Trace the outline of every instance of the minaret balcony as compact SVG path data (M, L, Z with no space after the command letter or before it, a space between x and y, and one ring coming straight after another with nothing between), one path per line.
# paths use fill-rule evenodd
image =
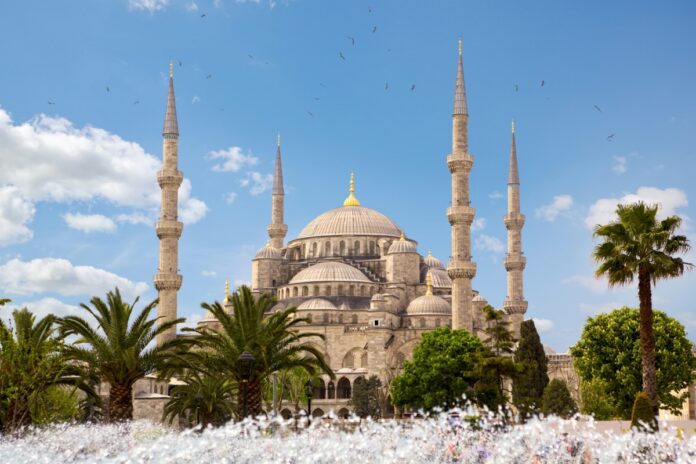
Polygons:
M277 236L283 237L287 234L288 228L289 227L285 224L270 224L267 226L267 230L269 234L269 236L274 237L279 237Z
M173 220L159 220L156 225L156 233L159 239L173 237L178 238L181 236L183 228L183 223L179 221Z
M522 271L526 266L526 258L521 255L509 255L504 258L504 266L507 271Z
M454 153L447 156L447 164L449 169L451 173L464 171L468 173L471 169L473 165L473 156L468 153Z
M518 300L514 300L507 297L503 304L503 309L509 314L525 314L528 307L528 302L522 299Z
M459 278L466 278L471 279L475 277L477 268L475 263L468 261L457 260L453 259L450 262L447 269L449 277L453 280Z
M158 184L162 187L169 185L173 185L179 187L183 180L183 173L177 170L173 171L167 170L161 170L157 172L157 178Z
M450 225L460 224L464 224L471 225L473 221L475 214L475 209L471 207L467 206L457 206L455 207L451 207L447 209L447 215Z
M518 230L522 228L525 222L525 217L523 214L516 212L511 212L513 213L508 213L504 215L504 222L508 230Z
M179 290L182 284L183 278L180 274L170 273L159 273L155 275L153 280L155 288L159 291L168 289Z

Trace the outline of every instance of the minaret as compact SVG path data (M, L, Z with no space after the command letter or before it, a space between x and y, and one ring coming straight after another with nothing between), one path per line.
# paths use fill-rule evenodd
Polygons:
M522 250L521 233L526 217L520 213L520 184L516 151L515 126L513 120L509 168L508 189L508 206L507 213L504 217L504 222L507 229L507 253L504 263L507 273L507 295L503 307L510 319L512 332L519 336L520 325L524 317L528 304L523 295L523 273L526 263Z
M451 206L447 211L448 220L451 225L451 239L452 247L450 261L448 267L448 273L452 281L452 328L457 329L465 329L473 333L472 279L476 273L476 265L471 259L471 225L473 221L475 212L470 206L469 185L469 176L473 163L473 157L468 151L468 118L462 59L462 43L460 38L459 43L459 57L455 90L453 118L453 129L452 152L447 158L447 164L452 176L452 195Z
M178 169L178 127L175 102L172 65L170 63L170 74L167 105L165 115L163 134L163 159L162 168L157 174L157 180L161 189L161 204L160 217L156 225L156 232L160 242L158 273L154 277L154 284L159 293L159 303L157 309L158 316L164 321L169 321L177 318L177 293L182 284L182 277L178 272L178 242L183 229L183 224L177 220L178 191L183 179L183 175ZM157 337L158 345L176 337L176 328L172 328Z
M272 247L279 249L283 249L283 241L289 227L284 222L284 193L282 169L280 142L280 134L277 135L277 153L275 163L274 181L272 195L272 218L271 223L266 227L269 235Z

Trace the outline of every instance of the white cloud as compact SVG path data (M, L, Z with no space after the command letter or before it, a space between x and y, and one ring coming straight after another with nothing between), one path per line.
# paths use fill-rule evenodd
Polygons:
M207 277L216 277L217 275L218 274L214 271L210 270L202 270L201 273L202 276Z
M0 246L4 246L24 242L30 240L33 235L32 231L26 225L33 220L35 212L35 207L31 202L24 198L17 188L12 186L0 187Z
M239 195L235 192L230 192L225 195L225 202L226 200L227 204L231 204L234 203L234 202L238 196Z
M33 203L44 201L61 203L102 200L119 207L129 207L151 212L158 210L161 199L160 190L156 180L156 172L161 168L161 160L147 153L136 143L127 141L103 129L91 127L76 128L67 119L40 115L25 123L14 124L7 112L0 108L0 185L11 185L27 200ZM191 182L185 178L179 192L179 212L184 222L190 223L201 219L208 210L201 200L191 197Z
M115 222L111 219L105 216L98 214L88 215L68 213L63 216L63 217L68 226L73 229L79 230L86 233L97 232L113 232L117 229Z
M624 174L627 170L627 158L624 156L614 156L614 163L612 167L612 169L615 173L620 174Z
M192 12L196 12L199 10L198 5L194 2L190 2L185 7L187 11Z
M492 253L497 254L503 253L504 249L503 243L497 238L489 235L482 234L475 239L475 247L480 250L487 251Z
M102 295L118 286L123 295L132 298L143 293L149 288L145 282L135 282L102 269L89 266L76 266L66 259L46 258L39 258L29 261L25 261L15 258L0 266L0 288L3 294L12 294L27 295L51 292L66 296L77 295Z
M193 104L197 103L201 101L200 97L199 97L195 95L194 95L192 99L192 104Z
M247 173L247 178L241 180L240 183L242 187L250 187L250 193L253 195L259 195L267 190L272 187L273 183L273 175L269 174L262 174L255 171Z
M686 193L680 189L674 188L661 189L654 187L640 187L636 193L627 194L620 198L603 198L598 200L590 207L588 215L585 219L585 223L588 228L592 228L598 224L605 224L617 219L615 212L618 204L628 204L642 201L647 204L657 204L661 207L658 212L658 217L663 218L675 214L677 209L688 206L688 199Z
M609 288L606 279L599 279L592 276L580 275L574 275L567 278L563 279L562 283L580 286L594 293L598 294L602 294L607 292Z
M151 226L154 222L153 218L147 215L139 213L132 213L130 214L119 214L114 217L115 221L122 223L127 223L132 225L136 225L140 224L144 225Z
M618 308L625 306L626 305L621 303L615 302L606 302L604 303L591 304L581 303L579 305L582 312L588 315L592 316L596 315L600 313L606 313Z
M213 171L224 172L237 172L242 168L246 166L252 166L258 164L259 158L250 153L246 155L243 155L241 147L230 147L229 149L213 151L208 154L208 159L218 159L225 160L221 163L215 164L212 169Z
M573 199L571 195L563 194L554 197L552 202L535 210L535 216L550 222L553 222L561 214L569 210L573 204Z
M503 194L499 191L493 191L488 195L489 199L493 200L497 200L503 198Z
M51 314L57 317L76 316L84 317L87 313L84 309L78 306L67 304L54 298L48 297L39 300L23 302L15 306L19 308L27 308L39 319Z
M549 320L550 319L536 318L532 318L533 321L536 328L538 332L543 333L549 332L553 329L554 325L553 321Z
M147 11L152 14L157 11L162 10L169 4L169 0L129 0L128 7L133 10L143 11Z
M487 224L487 222L486 218L481 217L483 218L477 218L473 221L471 229L472 232L484 230Z
M195 314L188 315L183 323L177 326L177 330L181 332L185 328L196 328L199 321L203 320L203 314L199 313L193 313Z

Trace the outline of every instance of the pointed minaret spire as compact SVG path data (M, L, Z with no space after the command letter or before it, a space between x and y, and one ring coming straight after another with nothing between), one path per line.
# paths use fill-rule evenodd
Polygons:
M473 333L474 325L472 280L476 273L476 266L471 257L471 226L476 211L470 206L469 177L473 164L473 157L468 150L468 117L463 67L461 38L460 38L454 101L452 140L452 151L446 159L452 177L452 195L451 206L447 211L448 220L451 226L451 256L448 268L448 274L452 280L452 329L465 329Z
M344 201L343 206L360 206L360 202L358 200L355 195L355 179L354 172L351 172L350 182L349 187L349 193L348 197Z
M284 221L284 192L282 166L280 140L280 133L277 134L277 151L275 163L274 180L272 194L272 220L267 229L270 239L271 246L279 249L283 248L283 244L288 228Z
M225 294L223 304L227 305L228 303L229 305L229 279L226 279L225 284Z
M158 271L154 278L154 286L158 291L159 303L157 307L157 312L162 321L169 321L177 319L177 295L182 283L182 277L178 272L178 241L182 233L183 225L178 219L178 191L183 179L183 174L178 169L178 129L173 80L173 67L170 62L170 72L169 85L163 132L163 156L162 167L157 174L157 179L162 192L161 198L160 216L156 226L156 232L160 242ZM176 327L172 328L166 332L158 335L157 340L158 345L176 337Z
M521 213L520 204L520 182L516 148L515 125L513 120L510 154L508 185L508 210L504 218L504 222L507 229L507 253L504 262L507 273L507 296L504 302L503 307L510 318L512 331L519 336L520 325L524 317L528 304L524 298L523 285L523 272L526 266L526 259L523 255L521 233L526 217Z

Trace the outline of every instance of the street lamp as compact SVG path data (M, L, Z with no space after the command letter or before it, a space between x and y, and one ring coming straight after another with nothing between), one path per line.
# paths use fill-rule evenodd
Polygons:
M251 353L245 350L238 358L239 373L242 381L243 389L243 418L247 418L248 400L248 382L250 378L255 358Z
M308 423L308 427L311 423L311 403L314 390L314 386L312 381L311 379L306 382L305 387L305 393L307 397L308 407L307 415Z

